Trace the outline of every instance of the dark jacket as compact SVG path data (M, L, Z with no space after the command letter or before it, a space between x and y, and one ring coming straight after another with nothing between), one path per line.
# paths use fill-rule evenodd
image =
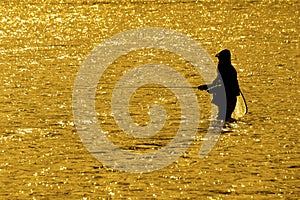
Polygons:
M226 94L226 98L229 99L232 97L235 97L240 95L240 90L237 77L237 73L235 69L231 64L232 63L225 64L227 63L219 63L218 66L218 71L222 78Z
M227 103L229 103L233 98L233 100L238 96L240 95L240 91L238 82L237 77L237 73L233 66L229 63L219 63L218 66L218 75L212 84L208 85L208 92L214 95L213 96L212 102L216 105L222 105L222 102L224 97L222 95L223 93L222 90L224 86L226 97Z
M214 80L212 84L206 85L202 85L197 88L200 90L206 90L210 93L213 94L213 98L212 103L216 104L217 105L222 105L224 97L223 88L225 89L226 98L227 102L236 102L236 96L240 96L240 91L237 77L237 73L234 67L232 66L231 61L231 54L229 50L228 49L224 49L219 53L215 56L219 59L219 61L217 69L218 75L216 79Z

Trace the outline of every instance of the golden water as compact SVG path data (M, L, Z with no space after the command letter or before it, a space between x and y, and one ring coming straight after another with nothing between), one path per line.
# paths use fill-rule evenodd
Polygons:
M213 1L87 1L56 0L34 1L16 0L0 2L0 110L0 199L79 199L126 198L137 199L154 198L165 199L170 198L180 199L299 199L300 195L299 96L299 1L223 1L222 3ZM166 27L188 35L204 47L212 57L220 50L226 48L231 49L233 56L233 63L237 70L241 87L248 102L249 112L230 132L222 135L210 155L203 159L198 158L198 153L206 127L205 123L200 125L194 142L181 158L166 168L148 174L133 174L117 171L103 165L84 148L74 125L72 111L72 97L74 81L82 63L90 51L100 43L114 34L137 27ZM99 113L99 121L104 121L103 126L109 137L116 145L131 151L153 151L169 142L178 127L179 114L176 102L169 90L163 89L152 91L142 89L132 98L132 102L139 102L142 108L132 106L133 120L142 125L147 121L147 104L155 99L164 105L174 118L164 132L158 134L154 141L134 140L126 134L118 134L118 128L109 114L109 107L104 103L109 101L112 85L122 74L122 68L149 61L162 61L181 71L190 83L194 86L201 84L201 77L194 72L189 64L173 53L153 51L153 52L138 51L116 61L106 73L98 87L96 108ZM200 104L203 108L202 117L206 118L207 95L195 90ZM152 94L153 98L147 99L144 94ZM165 100L159 97L166 95Z

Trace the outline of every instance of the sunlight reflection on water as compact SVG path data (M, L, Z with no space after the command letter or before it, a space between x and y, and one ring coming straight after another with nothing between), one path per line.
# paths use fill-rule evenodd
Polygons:
M212 1L158 2L107 3L75 1L71 3L51 1L40 2L6 1L0 3L1 38L0 55L0 72L2 83L0 87L0 128L0 178L0 198L66 198L70 199L121 198L209 198L213 199L262 198L299 198L297 186L299 179L299 145L297 145L299 128L299 51L299 38L297 34L299 13L299 2L295 1L276 2L272 1L242 1L217 3ZM197 156L204 133L207 128L207 96L198 95L203 120L199 123L199 130L191 147L180 159L164 169L148 174L137 175L122 173L106 167L93 158L83 146L74 126L72 112L72 96L74 80L82 62L90 51L98 44L114 34L133 28L146 27L168 27L188 35L205 47L212 57L221 49L228 48L233 52L233 62L238 72L240 83L249 105L249 114L223 135L209 157L200 160ZM101 106L97 110L110 139L115 143L131 151L151 151L161 147L172 139L173 130L178 127L176 106L169 109L176 116L170 120L170 129L147 143L139 140L135 141L119 133L108 110L101 110ZM151 51L147 53L138 52L137 59L126 57L127 62L115 63L116 70L111 72L119 73L134 62L138 63L144 59L156 59L182 69L188 65L175 56L165 53ZM108 105L110 92L105 89L113 88L109 81L114 79L113 73L108 74L108 79L99 84L98 93L99 104ZM194 85L200 84L199 76L195 76L193 71L183 71ZM170 95L157 100L174 106L174 100ZM133 111L138 114L146 113L144 106L132 105ZM137 95L137 103L145 98ZM135 120L146 120L137 116Z

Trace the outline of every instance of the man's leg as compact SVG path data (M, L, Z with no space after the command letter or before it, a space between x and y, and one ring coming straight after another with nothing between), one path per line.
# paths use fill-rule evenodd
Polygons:
M235 108L237 100L236 96L233 97L229 99L227 99L227 108L226 117L226 121L228 121L232 120L231 116Z

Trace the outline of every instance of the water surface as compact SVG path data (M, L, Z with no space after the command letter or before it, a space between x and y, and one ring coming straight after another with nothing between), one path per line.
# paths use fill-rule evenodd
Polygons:
M113 1L4 1L0 3L0 74L1 78L0 91L0 199L97 199L108 198L117 199L124 198L139 199L144 198L225 199L298 199L300 195L299 180L300 168L299 143L299 37L299 3L295 1L225 1L221 2L207 1L128 1L120 3ZM238 72L239 82L249 105L249 113L237 123L231 132L223 134L208 158L200 159L198 155L207 126L210 106L207 95L195 90L201 110L202 121L193 143L185 154L170 166L154 172L145 174L131 174L117 171L103 165L86 150L77 133L72 113L72 97L74 81L83 61L91 50L104 40L119 32L138 27L163 27L172 29L188 35L205 48L212 57L221 49L228 48L233 52L232 61ZM99 114L99 120L113 142L125 150L141 152L154 151L170 142L179 124L180 112L173 94L163 88L154 90L140 89L132 99L131 111L136 122L144 126L149 119L147 112L149 102L158 101L165 106L171 116L165 129L154 138L145 140L135 139L121 132L109 112L110 97L114 82L129 68L139 64L156 61L168 64L181 72L194 87L202 83L201 77L193 69L191 65L173 53L154 50L135 52L120 58L106 71L105 75L98 85L96 109Z

